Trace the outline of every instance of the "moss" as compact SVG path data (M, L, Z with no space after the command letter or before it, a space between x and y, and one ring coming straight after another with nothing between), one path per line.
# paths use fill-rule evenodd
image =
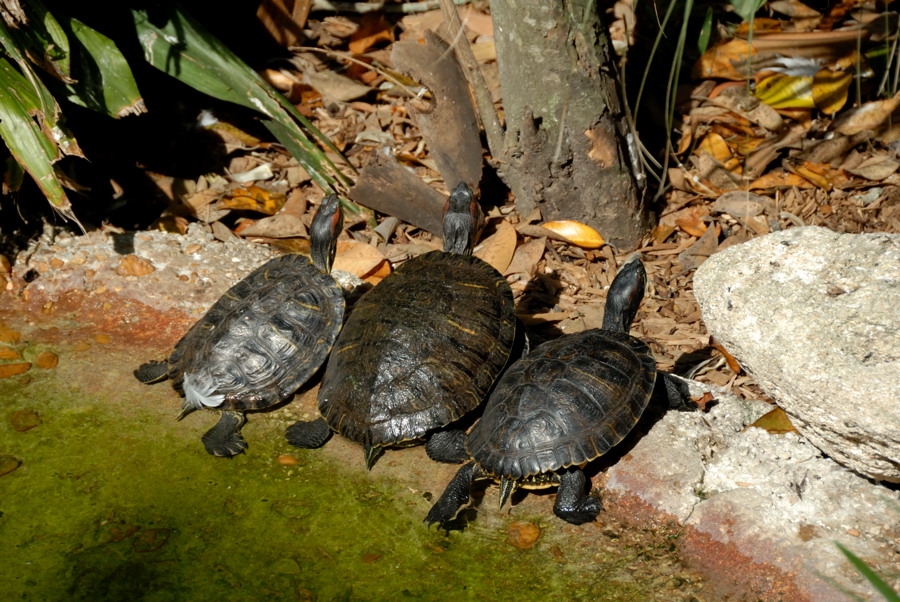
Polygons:
M3 417L19 409L40 413L43 424L26 432L16 432L5 418L0 425L0 452L22 459L20 468L0 478L0 576L7 599L150 600L221 599L235 600L282 599L357 600L399 597L433 599L457 596L504 599L527 591L530 598L564 592L567 598L638 599L647 596L640 584L600 579L597 551L562 550L561 555L593 559L558 562L539 545L524 551L505 544L507 531L477 520L461 533L426 528L422 519L430 504L419 492L386 478L376 478L355 466L346 467L319 451L297 451L298 465L286 467L272 461L283 449L279 426L258 418L247 427L251 451L228 461L207 456L196 436L216 420L203 412L176 424L168 411L127 392L139 388L125 385L117 399L60 385L47 373L26 384L12 380L0 383ZM552 522L545 530L563 528Z

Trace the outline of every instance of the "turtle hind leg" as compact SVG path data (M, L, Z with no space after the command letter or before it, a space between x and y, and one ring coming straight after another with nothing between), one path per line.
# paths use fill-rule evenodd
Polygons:
M312 421L299 421L287 428L285 436L288 443L297 447L308 449L313 449L318 448L325 444L333 432L323 418L319 418Z
M240 432L245 420L243 412L223 411L219 420L209 431L202 436L202 441L207 452L212 455L220 457L230 457L240 454L246 449L247 445Z
M470 459L465 447L466 435L465 431L457 429L450 429L435 432L429 436L425 444L425 449L428 456L433 460L439 462L458 464Z
M471 485L480 472L474 462L469 462L461 467L457 472L437 501L432 507L424 520L429 526L435 523L445 523L453 519L462 506L469 502Z
M600 511L603 507L599 499L591 496L585 492L587 480L583 472L579 469L568 469L560 474L560 481L553 512L560 518L572 524L578 525L595 520Z
M134 378L145 384L152 384L164 380L168 374L168 361L158 361L154 360L143 364L133 371Z

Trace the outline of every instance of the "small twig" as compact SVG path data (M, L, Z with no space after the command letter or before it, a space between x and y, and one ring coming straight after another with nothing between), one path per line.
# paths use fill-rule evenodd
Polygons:
M503 156L504 146L504 131L501 125L489 91L480 68L464 34L463 26L452 0L440 0L440 5L444 18L447 22L454 41L452 45L457 57L465 72L475 100L477 113L484 129L490 152L495 159Z
M369 2L332 2L328 0L314 0L311 7L311 12L320 12L324 11L363 14L377 11L409 14L436 10L440 5L439 0L428 0L398 4L393 4ZM454 4L461 5L468 4L469 0L453 0Z
M410 88L404 84L389 72L376 65L357 59L350 52L339 51L323 48L304 46L293 46L289 49L293 51L317 52L348 61L375 72L384 77L390 82L406 92L410 96L414 98L420 98L429 91L422 86L418 92Z

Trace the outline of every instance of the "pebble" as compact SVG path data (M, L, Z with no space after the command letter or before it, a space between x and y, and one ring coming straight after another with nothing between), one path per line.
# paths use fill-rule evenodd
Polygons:
M94 335L94 340L99 344L108 344L111 342L111 338L106 334L99 333Z
M58 365L59 359L55 353L48 351L43 351L38 354L35 359L35 363L39 368L46 369L50 369L54 368Z
M25 432L43 423L38 413L32 410L18 410L20 411L15 411L10 414L10 421L14 429L18 432Z
M76 344L75 344L73 348L76 351L85 351L91 348L93 346L89 343L85 342L80 342Z
M9 348L0 348L0 360L14 360L21 359L20 354L16 350Z
M5 475L14 471L22 464L22 461L12 456L4 455L0 455L0 476Z
M523 550L531 548L539 538L541 534L541 530L539 526L530 522L514 522L509 525L507 538L507 542L517 548Z
M15 362L17 363L0 364L0 378L7 378L25 373L31 368L32 364L29 362Z
M285 454L277 457L276 460L279 464L286 466L296 466L299 462L297 458L290 455Z
M152 262L142 257L133 254L129 254L121 259L116 269L116 273L121 276L144 276L150 274L156 270Z
M14 344L19 342L22 334L17 331L8 328L1 324L0 325L0 342L10 343Z

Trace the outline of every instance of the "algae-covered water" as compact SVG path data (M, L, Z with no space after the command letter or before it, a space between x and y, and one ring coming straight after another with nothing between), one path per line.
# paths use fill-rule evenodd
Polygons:
M644 577L629 564L654 552L635 548L613 552L578 536L597 526L572 527L550 515L518 516L532 521L542 532L537 542L523 550L507 542L511 520L490 504L465 529L447 532L422 523L433 495L410 480L396 477L405 463L429 462L421 449L390 451L371 474L364 471L361 450L358 457L289 447L280 436L291 416L253 415L243 431L250 445L249 452L229 460L207 456L198 438L217 418L201 411L177 422L173 419L181 402L167 383L148 388L133 381L126 361L81 359L75 368L63 353L61 367L0 380L0 455L21 460L20 467L0 477L0 589L5 600L302 600L447 599L453 597L500 600L560 596L570 599L638 600L671 599L684 578L655 575ZM40 416L40 424L22 431L21 416ZM298 463L284 466L275 459L289 453ZM348 443L334 440L328 444L351 449Z

